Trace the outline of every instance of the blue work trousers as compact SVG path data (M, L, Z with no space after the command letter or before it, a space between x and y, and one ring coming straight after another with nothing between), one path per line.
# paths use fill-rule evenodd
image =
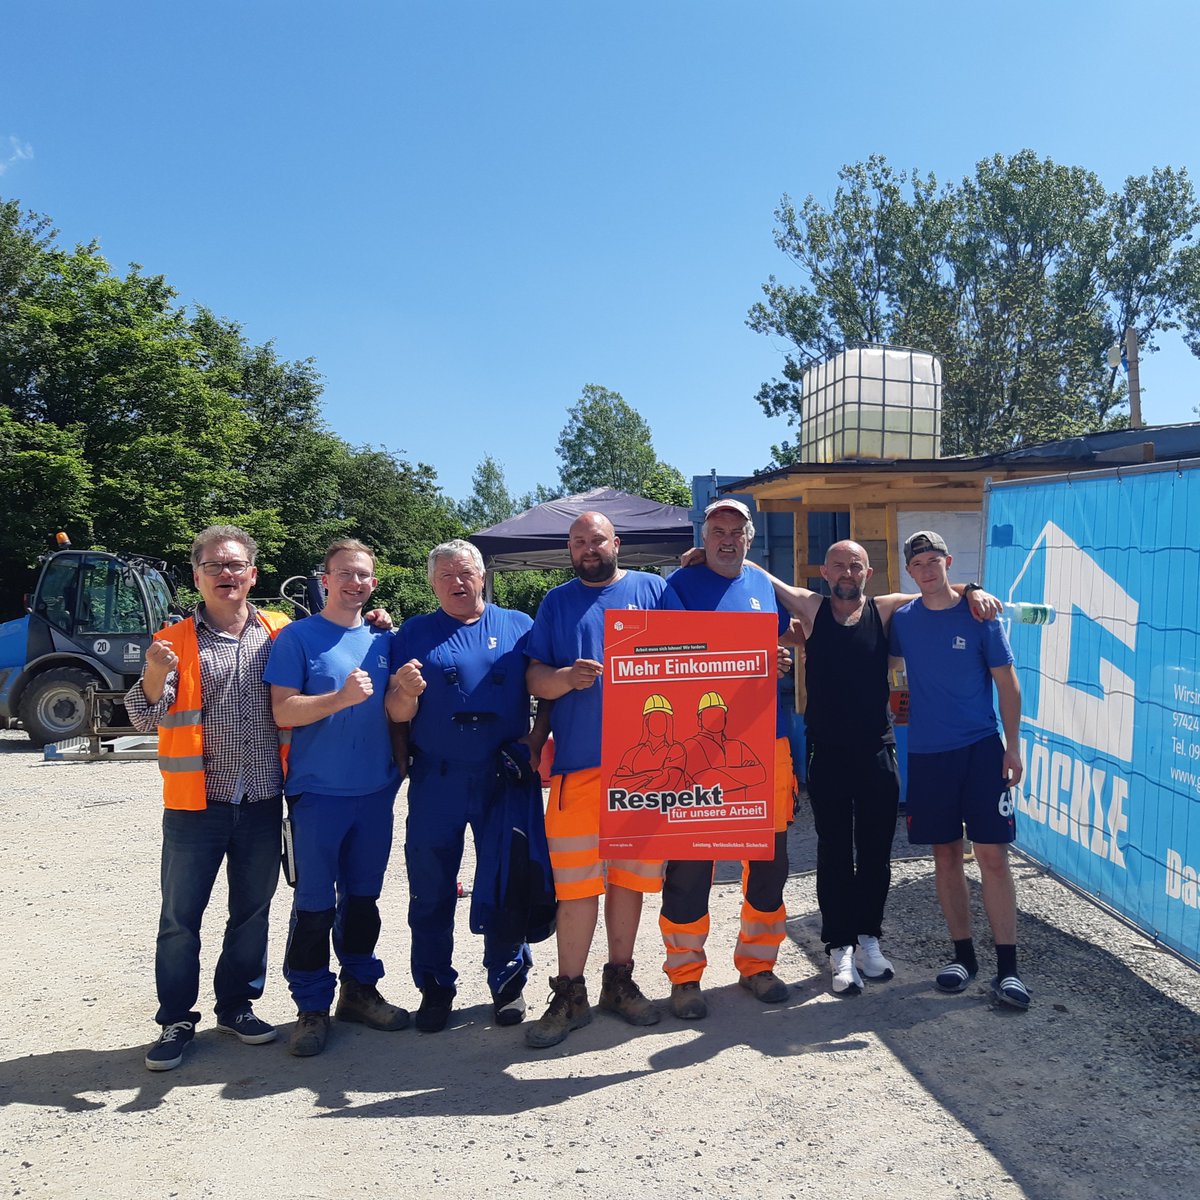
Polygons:
M408 918L411 934L412 976L421 991L434 984L454 990L458 974L452 965L458 877L467 825L471 827L478 854L480 832L486 805L498 799L493 769L418 758L410 769L405 849L410 895ZM533 961L527 943L497 939L485 931L483 961L492 995L511 994L522 989Z
M155 976L159 1006L155 1019L162 1026L185 1020L197 1022L201 1014L194 1010L199 991L201 922L223 861L227 867L228 917L214 978L215 1012L220 1018L261 997L265 981L269 909L279 876L281 845L281 801L278 797L251 803L211 803L201 810L164 809L161 866L162 903L155 959Z
M283 970L298 1011L325 1011L331 1008L337 981L329 966L330 936L343 978L348 976L363 984L372 985L385 975L383 963L375 954L380 925L377 903L391 851L395 785L360 798L307 792L290 799L297 878Z

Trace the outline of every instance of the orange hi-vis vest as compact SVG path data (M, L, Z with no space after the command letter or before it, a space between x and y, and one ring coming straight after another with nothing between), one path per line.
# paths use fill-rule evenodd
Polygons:
M155 633L155 640L170 640L178 656L176 697L158 728L158 765L163 778L164 806L171 809L200 810L207 808L204 773L201 682L199 649L194 618L188 618ZM281 613L256 611L256 616L273 640L290 619ZM285 772L291 730L279 729L281 763Z

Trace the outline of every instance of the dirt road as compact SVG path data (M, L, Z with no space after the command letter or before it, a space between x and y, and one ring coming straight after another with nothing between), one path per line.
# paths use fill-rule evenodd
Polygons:
M335 1025L327 1053L310 1061L289 1058L282 1042L249 1048L205 1024L179 1070L154 1076L141 1064L152 1026L160 802L153 764L46 765L17 733L0 733L2 923L7 1004L0 1032L0 1100L5 1106L0 1172L9 1196L100 1198L474 1196L545 1197L956 1197L964 1200L1190 1198L1200 1194L1200 975L1028 865L1018 865L1023 973L1035 996L1026 1015L994 1009L983 985L992 964L985 937L980 982L962 997L941 996L930 981L946 950L928 859L897 862L885 941L898 977L848 1001L830 995L815 906L811 822L797 822L786 902L792 916L778 971L793 987L787 1004L766 1008L737 986L731 958L739 898L732 882L714 888L708 1020L631 1030L605 1014L549 1052L528 1051L520 1029L493 1029L479 953L460 910L460 1004L444 1034L385 1033ZM412 1008L402 857L397 848L383 903L384 994ZM290 898L282 888L273 915L272 967L261 1015L286 1023L292 1013L278 967ZM652 902L638 943L638 976L652 998L668 993ZM205 983L208 987L224 899L219 889L206 931ZM537 1013L554 958L546 943L527 995Z

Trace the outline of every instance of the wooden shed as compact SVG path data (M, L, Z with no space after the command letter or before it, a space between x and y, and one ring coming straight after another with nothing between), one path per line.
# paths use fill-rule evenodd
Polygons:
M824 590L819 569L830 544L848 537L865 547L875 572L866 590L872 595L913 590L903 567L903 539L919 528L935 528L945 536L955 560L951 578L962 583L979 577L984 535L982 513L985 490L990 482L1129 464L1200 457L1200 423L1092 434L996 455L915 460L856 459L829 463L798 463L724 485L719 491L749 496L759 511L792 513L794 580L814 590ZM804 711L802 684L798 690L798 711Z

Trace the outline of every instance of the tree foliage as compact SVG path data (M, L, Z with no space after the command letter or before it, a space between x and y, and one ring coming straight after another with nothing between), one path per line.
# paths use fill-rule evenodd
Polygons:
M473 488L471 495L458 506L458 512L461 522L469 532L476 532L502 522L520 511L519 502L509 491L503 468L490 454L486 454L476 467L472 477Z
M231 521L245 526L260 543L260 583L265 595L286 575L306 572L317 563L330 539L351 534L369 543L389 570L420 572L396 593L407 603L423 605L425 556L432 544L463 532L455 506L439 491L434 470L384 447L352 447L327 428L320 411L321 381L312 361L280 361L272 345L250 345L239 326L203 308L187 312L163 277L144 275L135 265L123 276L114 273L94 243L63 250L47 220L0 201L0 478L10 515L0 533L0 605L12 612L35 560L56 528L66 528L76 544L135 550L185 564L194 533L208 524Z
M896 170L881 155L842 169L832 205L824 206L811 195L798 207L785 195L776 213L775 243L803 273L798 287L770 277L747 319L752 329L790 342L781 377L763 384L756 398L765 411L799 425L802 375L809 365L856 342L894 343L934 351L944 361L943 448L945 453L997 452L1028 443L1124 424L1125 381L1105 363L1105 350L1130 326L1137 330L1143 354L1153 354L1160 333L1180 329L1193 352L1200 354L1200 250L1193 243L1200 212L1187 171L1166 168L1126 180L1120 191L1108 193L1094 173L1024 152L985 159L960 184L940 186L932 175ZM793 459L797 447L785 443L774 448L777 461Z
M588 384L583 389L581 397L567 412L568 419L558 438L557 451L560 462L560 480L564 493L573 495L599 486L656 499L664 495L687 496L661 502L690 504L690 492L678 470L659 461L655 453L649 424L620 394L598 385Z

